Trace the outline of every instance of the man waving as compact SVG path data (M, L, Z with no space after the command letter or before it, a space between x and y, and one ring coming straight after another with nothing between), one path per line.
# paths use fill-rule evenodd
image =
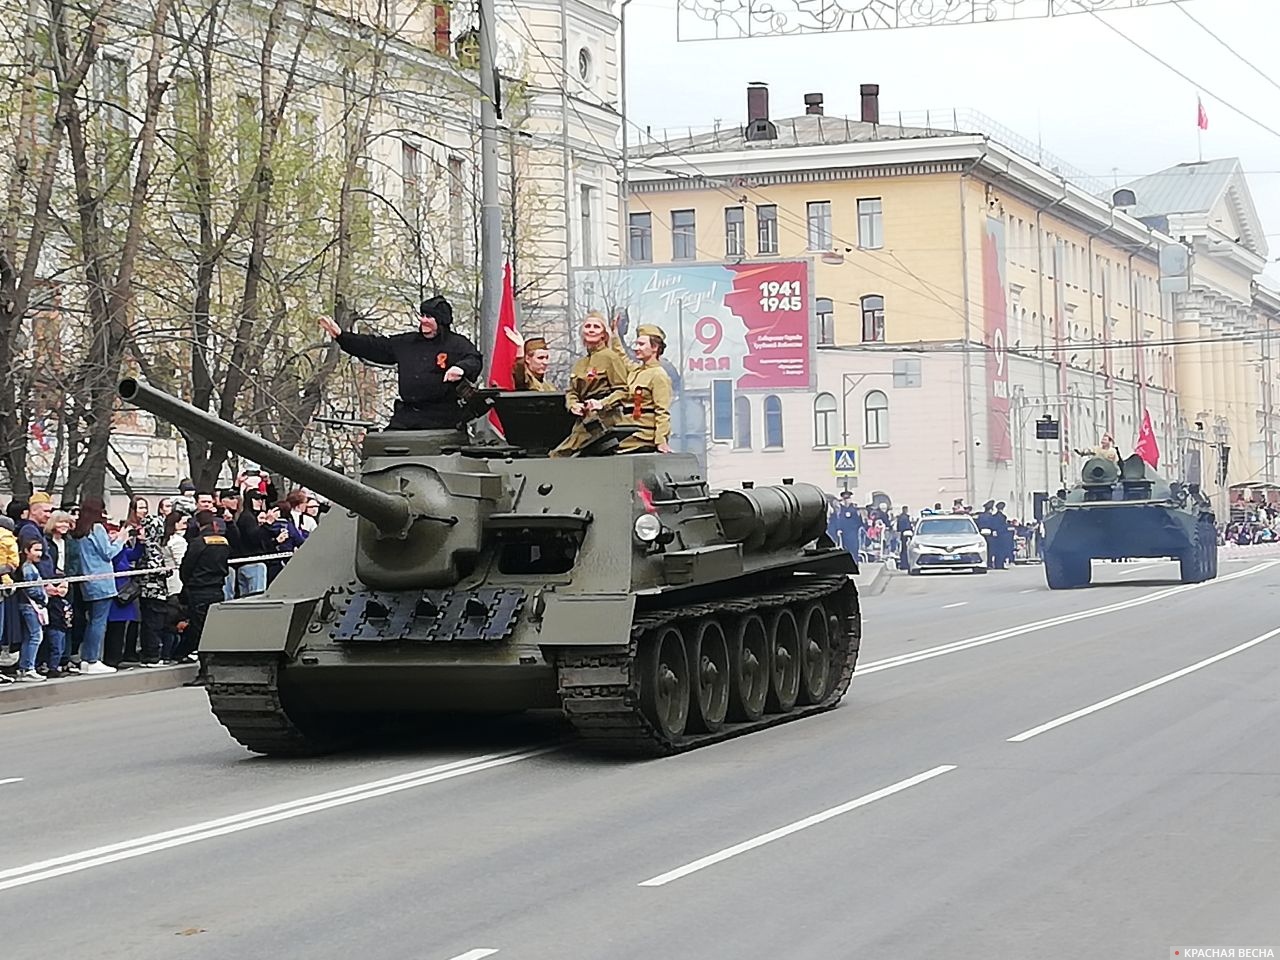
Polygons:
M399 394L387 430L424 430L457 428L461 418L456 390L461 379L475 380L484 365L481 354L467 338L452 331L453 314L450 303L442 297L433 297L421 303L418 331L389 336L344 332L330 317L319 318L320 326L344 352L363 360L397 367Z

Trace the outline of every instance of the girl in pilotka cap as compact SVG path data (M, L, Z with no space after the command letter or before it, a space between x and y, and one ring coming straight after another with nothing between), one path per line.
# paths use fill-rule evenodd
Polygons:
M628 361L628 391L632 404L632 422L641 428L629 436L619 446L619 453L655 452L670 453L670 411L673 395L671 380L660 360L665 350L665 333L658 325L642 324L637 327L634 347L637 360L633 362ZM626 359L616 329L611 343L615 351Z

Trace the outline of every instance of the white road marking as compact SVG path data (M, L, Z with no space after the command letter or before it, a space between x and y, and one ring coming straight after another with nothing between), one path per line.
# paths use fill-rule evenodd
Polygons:
M1031 588L1018 591L1022 594L1028 594L1032 593L1039 592L1039 588Z
M1006 740L1012 743L1023 742L1041 734L1177 679L1250 648L1280 634L1280 627L1223 652L1144 684L1026 731Z
M0 785L23 782L24 778L18 777L0 779Z
M270 824L502 766L548 753L560 748L550 746L531 750L474 757L246 812L0 871L0 891L80 871Z
M735 845L640 883L641 887L658 887L679 879L738 855L874 802L955 769L956 765L942 765L889 786Z
M968 600L949 604L943 606L942 609L950 609L960 607L968 604Z
M453 960L482 960L497 953L498 949L486 948L477 948L450 959Z
M854 680L873 673L965 650L1034 632L1160 601L1178 594L1249 576L1280 564L1280 560L1269 560L1249 569L1201 583L1181 585L1112 604L1008 628L996 632L890 657L858 666L853 675Z

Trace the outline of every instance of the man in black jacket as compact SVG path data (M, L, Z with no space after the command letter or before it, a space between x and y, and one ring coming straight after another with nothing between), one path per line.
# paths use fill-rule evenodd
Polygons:
M389 336L346 333L330 318L322 317L319 324L344 352L363 360L397 367L400 394L387 430L455 429L461 420L456 387L461 379L475 380L480 374L483 362L480 352L467 338L452 331L453 314L449 302L441 297L432 297L421 304L418 331Z
M197 651L210 605L224 601L224 587L229 570L230 545L226 537L217 531L217 518L212 511L199 511L194 519L200 533L188 546L181 562L179 571L189 615L187 628L182 634L173 658L180 661L190 657Z

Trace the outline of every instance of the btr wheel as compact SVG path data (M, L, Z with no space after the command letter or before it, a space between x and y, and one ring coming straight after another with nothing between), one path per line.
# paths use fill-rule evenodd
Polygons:
M800 638L802 663L799 701L806 705L819 703L828 695L832 676L833 644L832 640L833 626L828 617L825 607L819 603L812 603L802 611L799 622L802 626Z
M736 722L752 722L760 720L764 716L769 687L769 667L770 663L768 633L762 618L755 614L749 614L739 620L732 631L728 646L730 655L730 694L728 718Z
M689 714L691 684L684 641L678 629L674 627L666 627L647 639L641 657L641 709L663 737L671 741L678 740L685 731Z
M770 672L769 693L766 705L767 712L787 713L794 709L799 695L801 675L801 652L799 632L795 617L789 609L782 608L770 619L768 631L770 650Z
M691 713L688 726L700 732L716 732L722 727L728 711L731 673L728 646L720 625L713 620L705 619L691 625L688 646L688 661L692 683Z

